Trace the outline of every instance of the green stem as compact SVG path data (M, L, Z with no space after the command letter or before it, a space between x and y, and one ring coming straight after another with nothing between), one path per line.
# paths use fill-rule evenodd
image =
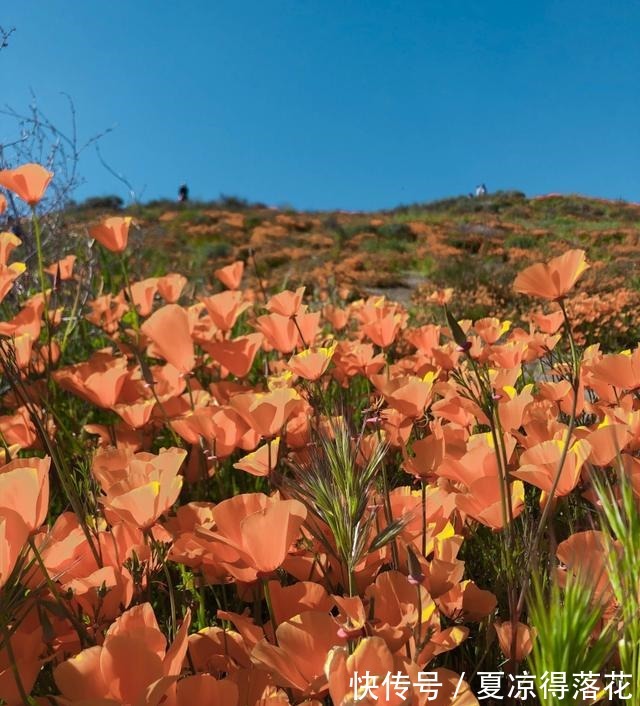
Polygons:
M163 561L163 569L167 584L169 596L171 617L171 639L174 640L177 633L177 625L176 608L173 584L167 564Z
M262 579L264 594L271 624L272 625L274 641L276 646L278 645L276 630L277 626L272 604L270 591L267 579Z
M43 298L44 318L48 352L49 363L48 367L50 370L52 363L52 356L51 343L52 339L51 324L49 316L49 302L47 296L47 290L45 278L42 245L41 229L39 220L37 216L35 206L32 206L32 219L36 241L36 246L40 287ZM53 378L47 374L47 381L50 390L53 385Z
M134 301L126 263L124 255L120 254L119 258L126 289L129 297L129 301L132 312L133 311L134 316L133 327L137 334L140 330L140 323L138 311Z

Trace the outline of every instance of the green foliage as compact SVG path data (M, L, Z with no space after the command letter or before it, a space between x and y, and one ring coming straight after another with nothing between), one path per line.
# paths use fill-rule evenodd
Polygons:
M638 506L638 500L620 459L618 461L618 485L609 484L604 478L592 473L593 482L600 504L598 516L607 547L606 558L607 573L616 601L622 626L618 647L622 671L632 676L628 691L632 697L626 702L632 706L640 705L640 605L638 599L640 595L640 510ZM612 537L616 538L615 544Z
M333 424L332 433L320 432L311 448L309 463L290 463L294 476L284 479L289 494L305 504L310 514L309 524L315 536L325 547L329 553L334 554L334 549L326 539L322 527L326 525L333 536L338 558L343 564L349 595L354 595L353 570L368 552L378 549L393 539L403 527L402 521L398 521L389 525L372 538L375 527L376 513L370 510L371 498L382 470L383 459L387 450L386 445L378 444L367 461L363 461L358 443L353 444L352 435L344 422Z
M594 597L594 576L577 576L568 572L564 590L557 580L552 580L550 588L544 589L540 576L534 576L528 602L530 622L537 632L529 662L531 672L536 675L535 683L541 706L554 706L558 704L581 703L580 698L574 698L573 675L588 672L600 673L607 663L614 649L616 638L615 632L608 623L602 627L603 607ZM550 677L554 671L565 675L567 689L554 689ZM546 673L549 679L542 679Z

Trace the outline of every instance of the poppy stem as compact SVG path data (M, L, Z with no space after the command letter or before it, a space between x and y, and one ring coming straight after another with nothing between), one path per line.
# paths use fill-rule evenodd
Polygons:
M426 557L427 539L427 522L426 518L427 504L427 494L425 480L421 480L421 493L422 515L422 541L421 545L422 553L423 557Z
M81 280L79 279L77 291L74 300L71 311L68 317L67 324L60 345L60 356L64 355L68 341L69 336L73 331L76 328L78 320L77 313L81 295Z
M45 278L43 257L42 248L42 236L40 223L36 213L35 205L31 205L32 216L32 220L35 236L39 278L41 291L43 298L44 309L43 313L47 340L49 364L49 369L51 366L51 341L52 337L51 330L51 324L49 316L49 303L47 299L47 291ZM49 381L53 380L48 375Z
M206 607L205 588L202 582L202 579L200 579L197 584L197 588L198 612L197 611L198 618L199 630L203 629L207 627L206 612Z
M140 326L139 315L134 300L131 286L128 274L128 271L125 259L124 254L120 254L119 257L121 268L127 293L129 299L130 307L134 315L133 326L137 334L139 334Z
M272 626L274 642L277 647L278 644L276 629L277 625L273 609L269 585L267 579L263 578L262 582L265 599L267 606L270 621Z
M303 345L305 349L309 347L308 346L305 340L299 324L298 324L296 315L294 314L291 318L293 321L297 330Z
M38 217L37 216L35 206L32 206L32 219L36 242L36 249L38 265L38 269L41 291L43 295L45 308L45 319L47 312L47 305L45 279L41 237L41 229Z
M173 584L168 567L165 560L163 563L163 570L167 583L167 587L169 596L171 617L171 639L174 640L177 632L177 627L176 608Z

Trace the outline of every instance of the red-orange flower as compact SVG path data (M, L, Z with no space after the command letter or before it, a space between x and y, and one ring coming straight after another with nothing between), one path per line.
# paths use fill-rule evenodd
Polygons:
M127 246L129 229L132 218L128 216L124 217L114 217L108 218L100 224L96 225L89 229L89 235L101 243L104 247L113 252L123 252Z
M187 636L190 620L189 611L169 650L166 646L166 640L159 627L150 604L145 603L130 609L116 620L107 632L103 644L89 647L58 666L54 672L54 679L67 704L157 704L165 700L164 696L169 692L168 703L175 703L175 684L182 669L188 645Z
M38 164L29 163L12 170L4 170L0 171L0 185L12 191L31 206L35 206L42 198L53 176L53 174Z
M155 312L141 327L144 334L148 336L153 343L153 351L149 351L150 355L158 355L174 366L183 373L189 373L195 365L194 348L191 336L191 327L188 314L185 309L176 304L167 304Z
M573 286L582 273L589 268L585 251L577 249L568 251L561 256L554 258L547 263L538 263L531 266L519 273L514 282L513 288L517 292L550 300L558 300L563 298Z
M244 269L244 262L240 261L237 261L228 266L215 270L214 274L228 289L233 290L239 289Z

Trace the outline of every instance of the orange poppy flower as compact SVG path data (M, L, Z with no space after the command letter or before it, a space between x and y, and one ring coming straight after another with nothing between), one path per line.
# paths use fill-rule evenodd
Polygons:
M130 216L122 217L117 216L108 218L101 223L90 228L89 235L100 243L109 250L116 253L123 252L126 248L128 240L129 229L132 219Z
M427 355L431 355L433 349L439 346L441 331L441 327L433 324L428 324L418 328L414 328L407 330L405 337L417 350Z
M294 292L286 290L275 295L270 298L266 305L267 310L271 313L287 317L291 317L296 316L300 313L305 287L300 287Z
M108 473L96 466L92 469L106 494L102 501L106 509L107 517L115 517L142 529L147 529L174 504L182 487L183 477L178 474L187 452L182 449L171 448L157 455L146 453L138 453L128 461L123 469L113 469Z
M333 357L333 361L337 369L343 376L350 377L360 374L368 377L380 371L385 364L384 358L381 354L375 355L373 344L367 343L359 343L347 341L340 341Z
M243 302L242 297L242 293L238 291L226 291L202 299L202 303L204 304L211 319L217 328L221 331L226 332L232 329L239 315L250 306L247 302Z
M473 326L473 328L486 344L495 344L504 334L508 332L511 327L511 321L506 321L502 322L496 318L488 317L476 321Z
M0 590L6 582L13 570L16 562L25 545L29 535L29 528L24 521L18 512L5 507L0 507Z
M131 284L131 295L133 299L133 304L140 316L146 317L151 313L153 306L155 295L158 289L158 278L153 277L141 281L135 282ZM128 292L125 290L123 295L127 296Z
M516 292L538 297L549 300L556 301L561 299L568 293L582 273L588 269L589 265L586 261L586 251L575 249L567 252L561 256L554 258L547 263L538 263L531 266L519 273L514 282L513 287Z
M34 532L41 526L45 519L48 511L49 495L49 475L50 457L43 458L18 458L0 468L0 511L4 508L18 513L26 526L29 532Z
M562 311L560 310L547 315L539 313L534 313L531 318L534 325L542 332L546 334L555 334L562 325L564 318Z
M210 542L210 553L218 558L217 563L238 580L248 582L255 581L259 576L268 577L283 564L294 541L298 538L301 526L307 515L306 507L297 500L282 500L277 497L269 497L261 493L250 493L235 496L220 503L214 507L215 531L196 527L196 535Z
M279 581L269 581L269 590L276 626L306 611L330 612L333 607L333 601L323 586L312 581L301 581L289 586L282 586Z
M307 349L293 356L288 362L288 366L291 371L304 379L312 381L318 380L324 373L328 367L336 348L335 342L332 346L309 349Z
M491 591L480 589L472 580L465 580L457 585L445 594L439 597L436 601L441 611L452 620L462 618L469 621L478 621L492 613L497 604L496 596Z
M274 439L269 441L256 450L241 458L238 462L234 463L234 467L255 476L268 476L275 467L277 462L278 456L279 436Z
M502 513L502 495L505 484L496 476L487 476L471 482L468 488L468 493L459 493L455 495L456 507L470 517L495 530L504 529L504 519ZM524 487L522 481L515 481L509 484L513 517L518 517L524 509Z
M277 645L271 645L265 640L258 643L252 651L252 659L269 672L277 685L294 689L300 696L319 696L326 692L328 684L324 669L327 655L333 647L345 644L346 640L338 636L336 623L329 613L313 611L307 611L279 625L276 629Z
M382 348L387 348L392 344L401 328L402 323L402 319L401 315L391 311L384 316L380 316L374 320L362 326L363 333L371 340Z
M345 310L330 304L326 304L323 309L323 316L331 325L336 332L340 331L345 328L349 320L349 312Z
M6 198L2 195L0 193L0 215L5 212L5 211L7 207L7 202Z
M558 559L566 568L560 571L559 578L561 586L565 583L567 574L571 573L576 577L588 580L594 588L594 598L605 604L613 598L613 590L607 569L607 556L612 548L614 556L617 554L618 561L624 561L621 544L618 540L614 541L607 540L601 531L587 530L573 533L557 546L556 555Z
M625 424L610 423L608 419L602 423L586 437L591 448L588 460L594 465L604 467L610 464L627 445L632 439L631 433L629 427Z
M536 630L521 622L516 622L515 661L520 662L528 656L533 647L533 642L536 636ZM507 621L497 621L494 626L503 655L508 659L511 657L511 647L513 631L513 623L508 619Z
M36 430L31 415L25 405L17 408L14 414L0 416L0 432L8 446L15 445L20 449L33 448L37 441Z
M441 422L438 420L430 424L432 433L420 439L413 442L412 448L415 455L413 458L406 458L403 464L403 468L409 473L418 478L427 479L435 473L443 460L445 452L445 441Z
M86 315L86 319L103 330L108 334L112 334L116 332L120 321L123 316L129 309L124 298L124 294L121 292L116 296L111 294L107 294L97 298L89 303L92 312Z
M370 379L377 388L384 396L389 406L407 417L414 419L423 415L425 408L431 400L434 378L434 373L427 373L423 379L414 376L396 377L389 380L385 375L372 375Z
M173 694L170 703L175 703L175 684L181 672L188 645L187 634L190 622L190 612L186 617L171 647L166 650L166 640L159 628L150 603L146 603L131 608L120 616L107 631L103 644L87 648L54 669L54 679L66 703L125 704L139 705L160 703L167 692Z
M622 353L605 355L599 360L590 365L591 374L594 380L610 385L621 390L633 390L640 387L640 349L636 349L633 353Z
M446 288L433 291L427 298L429 302L443 306L447 304L451 301L454 292L453 288Z
M15 280L26 271L26 267L25 263L15 262L8 266L0 265L0 303L4 299L11 289Z
M270 314L258 317L255 326L263 335L266 343L272 348L282 353L290 353L295 349L298 344L299 338L299 333L292 319L278 314Z
M8 189L17 195L24 201L33 207L41 200L54 174L37 164L29 163L14 169L0 171L0 185Z
M53 372L53 378L62 388L78 395L102 408L111 408L117 403L119 395L128 374L126 358L122 357L117 358L112 355L110 349L94 353L88 361L63 368Z
M0 235L0 265L7 265L9 257L10 257L13 250L22 244L21 239L11 232L2 232Z
M153 349L149 351L150 355L157 355L163 358L183 373L191 372L195 364L194 347L191 335L191 326L188 313L183 308L176 304L167 304L156 311L142 324L141 331L153 341Z
M524 452L520 458L520 468L516 471L510 474L541 489L547 494L550 490L558 468L564 442L559 439L551 439L542 442ZM564 496L570 493L576 486L579 480L582 466L588 457L591 449L589 444L585 439L574 442L571 446L564 461L559 480L555 492L556 496Z
M240 261L237 261L232 264L214 271L215 276L230 290L235 290L239 289L244 270L244 262Z
M158 278L157 282L158 288L158 292L165 302L171 304L177 302L187 282L187 278L181 274L177 273L170 273Z
M60 281L65 281L71 279L73 274L73 268L77 258L75 255L69 255L46 268L45 271L53 277Z
M383 638L374 636L362 639L351 654L345 647L334 646L327 655L325 669L332 703L338 706L346 706L350 704L360 704L364 706L373 706L379 703L385 706L400 706L406 703L414 703L412 680L407 675L407 662L403 662L392 653ZM383 682L390 673L404 675L408 690L404 693L392 688L388 690L388 696ZM366 674L368 686L376 686L368 690L363 687ZM354 684L354 678L358 678L359 684Z
M123 420L129 426L133 429L139 429L145 426L149 421L156 405L155 399L143 399L134 403L122 404L115 404L112 408Z
M289 388L279 388L267 393L249 393L236 395L230 401L230 406L257 432L263 437L270 438L278 435L288 419L296 413L303 403L302 399L295 389Z
M197 340L201 346L217 363L237 377L241 378L246 376L251 370L256 355L263 341L263 336L258 332L226 341L216 341L206 342L201 340Z

